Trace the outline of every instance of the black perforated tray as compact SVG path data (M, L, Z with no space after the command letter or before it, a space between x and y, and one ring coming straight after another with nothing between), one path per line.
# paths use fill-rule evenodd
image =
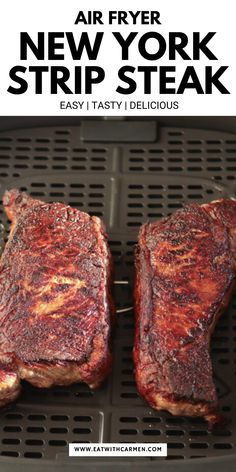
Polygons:
M22 394L16 403L0 411L0 464L8 470L47 466L51 471L53 467L69 468L83 466L83 470L96 470L99 465L102 469L135 465L144 471L157 466L162 470L178 466L182 470L205 464L208 470L222 466L222 461L230 467L236 459L236 408L235 404L236 338L236 296L231 307L222 317L217 326L212 341L212 353L215 375L221 410L229 420L227 426L214 432L209 432L203 419L175 417L166 412L155 412L138 396L133 376L132 352L133 326L133 312L119 313L113 337L114 364L112 374L103 386L94 392L82 384L45 390L35 388L24 382ZM116 266L116 280L128 283L114 285L117 309L121 309L132 305L133 261L133 246L136 241L138 228L143 221L159 218L173 211L184 203L193 201L204 202L234 194L234 186L236 163L236 136L199 130L159 129L155 142L134 144L122 142L85 143L81 141L80 127L68 128L46 128L0 133L0 188L1 196L6 188L17 187L44 201L61 201L101 217L105 221ZM92 458L80 459L68 458L68 442L168 442L168 458L100 459ZM1 206L0 215L4 226L8 225Z

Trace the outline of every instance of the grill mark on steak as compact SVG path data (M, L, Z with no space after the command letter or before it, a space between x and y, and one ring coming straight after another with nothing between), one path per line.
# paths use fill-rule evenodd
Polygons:
M210 337L217 319L225 309L230 299L235 282L236 202L229 200L222 200L203 205L193 204L187 205L170 216L157 222L144 224L141 228L135 253L136 278L135 283L135 302L136 322L134 352L135 374L137 386L141 395L156 409L165 409L176 415L202 416L211 421L216 421L218 402L215 388L209 350Z

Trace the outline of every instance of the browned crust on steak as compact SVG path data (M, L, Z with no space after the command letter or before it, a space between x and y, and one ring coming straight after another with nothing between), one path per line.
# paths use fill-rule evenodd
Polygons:
M17 190L12 190L4 195L3 202L8 216L12 221L12 229L1 260L0 269L0 329L1 353L10 355L19 382L20 377L39 387L48 387L52 385L66 385L79 381L85 382L91 387L97 387L107 375L111 366L110 334L111 326L111 318L115 315L111 295L111 258L107 243L107 238L104 227L100 219L60 203L46 203L36 200Z
M236 202L222 200L223 210L220 203L216 202L202 207L196 204L187 205L170 216L154 223L148 223L142 226L139 235L135 258L136 279L135 284L135 301L136 323L134 351L135 374L138 390L151 406L159 410L165 409L176 415L202 416L212 420L216 414L218 402L212 375L212 368L209 350L210 337L217 320L228 304L235 284L235 270L232 251L232 235L229 228L232 223L232 213L236 216ZM228 227L220 214L220 209L225 214L227 207L231 216L228 220ZM217 216L212 212L218 205Z

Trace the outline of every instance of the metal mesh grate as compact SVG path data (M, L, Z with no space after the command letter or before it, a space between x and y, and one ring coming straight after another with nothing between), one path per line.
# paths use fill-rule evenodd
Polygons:
M132 306L133 257L133 246L136 241L138 228L143 221L167 215L186 202L193 201L200 202L212 200L226 195L234 190L224 190L235 178L236 142L231 135L195 130L161 129L157 144L102 144L85 145L80 139L80 127L68 129L49 128L17 131L0 134L0 169L1 191L14 186L26 191L36 198L48 201L62 201L103 218L107 226L116 270L115 279L126 283L114 287L117 308ZM23 392L17 403L0 412L0 455L18 458L53 459L60 457L68 458L68 442L168 442L168 460L230 455L236 452L236 409L233 397L236 369L236 297L234 297L231 307L220 319L212 339L212 352L216 382L221 409L230 422L225 427L214 432L210 432L205 421L198 418L173 417L166 412L154 412L137 394L133 375L132 346L134 320L133 311L119 314L114 335L114 362L112 375L99 390L91 391L83 384L49 389L37 389L23 382ZM0 216L3 223L7 223L1 207ZM151 459L139 459L143 464Z
M67 448L68 442L72 442L87 443L91 441L99 442L100 438L100 432L103 426L103 417L101 413L88 411L83 407L83 413L79 414L73 409L67 407L64 415L61 409L44 407L35 411L31 408L22 406L23 407L3 413L1 420L2 428L2 437L1 455L5 456L35 458L40 458L55 459L55 454Z
M154 143L135 144L85 143L81 140L81 130L79 126L68 129L58 128L40 128L20 130L1 133L0 138L0 177L17 177L34 172L47 173L51 171L60 171L71 170L80 173L91 171L102 174L121 169L128 174L136 174L144 172L172 173L189 174L204 177L210 177L223 182L235 180L236 162L236 142L235 135L211 131L203 131L188 129L177 129L161 128L159 132L158 141Z

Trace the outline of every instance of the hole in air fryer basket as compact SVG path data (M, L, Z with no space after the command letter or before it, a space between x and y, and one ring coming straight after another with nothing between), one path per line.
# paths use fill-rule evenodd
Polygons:
M65 165L53 165L52 168L54 170L66 170L67 168L67 166ZM73 170L73 165L72 168Z
M175 157L171 158L172 157L168 158L168 162L173 163L171 162L177 163L178 162L182 162L182 158L177 158Z
M134 423L138 422L138 418L134 417L120 417L120 422L125 423Z
M144 162L144 158L140 157L139 158L135 157L133 158L132 156L130 159L130 162L136 162L134 163L140 162Z
M180 131L168 131L168 135L171 136L180 136L184 135L184 132Z
M232 432L228 430L218 429L217 427L217 429L212 431L212 434L215 436L222 436L227 437L232 435Z
M57 197L63 198L65 196L63 192L50 192L50 196L55 198L59 198Z
M34 433L42 433L46 431L44 427L27 427L27 432Z
M143 417L142 421L145 423L150 423L150 424L152 423L156 424L154 423L159 423L161 422L161 418L157 417L153 417L152 416L148 417Z
M145 168L141 166L132 166L128 168L130 169L128 170L133 171L141 171Z
M126 399L131 398L138 398L138 394L135 392L128 392L126 393L121 393L121 398L128 398Z
M207 457L204 455L192 455L191 454L190 459L197 459Z
M66 153L68 150L68 148L64 147L66 148L61 147L57 148L55 147L53 151L57 152L61 152Z
M3 451L0 453L2 456L17 457L19 456L19 452L15 451Z
M133 381L124 380L126 381L122 381L121 384L123 386L130 386L135 387L136 384L135 381L131 380Z
M222 406L222 411L227 412L231 411L231 407L227 405L223 405L225 406Z
M63 144L68 143L70 142L66 139L54 139L54 142L60 144L58 143Z
M75 148L74 147L73 152L86 153L87 153L88 150L85 148Z
M56 130L55 133L57 135L68 135L71 133L67 130Z
M120 429L119 432L121 435L137 435L138 433L139 432L135 429Z
M180 430L166 430L166 435L169 436L182 436L184 435L184 431Z
M143 149L138 148L136 149L130 149L129 152L132 153L138 154L143 153L146 151Z
M91 166L91 170L97 171L106 170L106 167L101 165L95 165L97 166L93 165Z
M185 447L186 446L182 443L172 442L168 442L167 444L167 448L170 449L181 449Z
M20 444L20 440L15 438L5 438L2 440L2 444L14 445L19 444Z
M47 169L49 167L46 165L40 165L36 164L38 165L33 165L33 167L34 169L43 170Z
M92 421L92 417L90 416L75 416L74 419L74 421L79 422L90 422Z
M11 142L12 140L12 138L8 137L0 137L0 142Z
M66 185L63 183L52 183L49 185L53 188L64 188Z
M165 460L177 460L184 459L184 456L180 455L169 455L165 457Z
M25 444L28 445L35 446L39 446L44 444L44 441L39 439L27 439L26 441L25 439Z
M202 199L203 197L203 195L201 194L188 194L188 198L191 199Z
M172 166L173 167L168 167L168 171L178 172L183 170L183 168L179 166L174 167Z
M104 162L107 160L103 157L92 157L91 160L95 162Z
M85 391L87 392L75 392L75 396L82 398L88 398L94 396L94 392L90 391Z
M26 452L24 455L24 457L31 458L40 458L44 455L43 454L39 452L35 452L31 451L33 452Z
M49 446L67 446L67 442L64 440L49 440L48 442Z
M42 192L31 191L30 194L32 197L42 197L46 195L44 194L46 193Z
M94 189L104 189L105 187L105 185L103 184L91 184L90 183L89 188Z
M68 432L68 428L58 427L52 427L51 429L50 427L50 432L56 434L67 434Z
M92 151L94 153L105 153L107 150L108 149L102 148L93 148Z
M31 187L46 187L46 184L41 182L32 182L31 185Z
M49 143L50 141L50 139L46 138L36 138L35 141L39 143Z
M0 164L0 168L5 168L3 169L8 168L9 168L9 164Z
M130 369L123 369L122 372L122 374L127 375L132 375L133 371Z
M210 446L206 443L191 443L189 446L190 448L195 449L206 449Z
M149 149L149 153L154 154L159 154L164 153L164 150L162 149L157 148L155 149Z
M171 154L179 154L183 152L183 150L181 149L168 149L168 152ZM179 160L182 161L182 159Z
M152 163L158 163L162 162L160 163L164 162L164 158L160 157L154 157L152 158L153 157L149 158L149 162Z
M18 413L7 413L5 416L5 418L10 419L22 419L23 417L23 415Z
M3 431L6 432L20 432L22 431L22 427L20 426L4 426Z
M66 415L52 415L51 418L52 421L68 421L69 419L70 418Z
M189 431L189 435L192 436L207 436L208 434L209 433L205 430L191 430L193 431Z
M183 141L181 140L168 140L168 144L175 145L180 145L178 144L182 145L183 143Z
M72 157L72 160L76 162L85 162L87 160L86 157L79 156L79 158L77 155L76 157Z
M144 436L158 436L162 433L161 432L160 430L149 429L151 430L143 430L143 432L142 432Z
M232 444L228 443L217 443L212 446L216 449L232 449Z
M46 416L45 415L35 414L30 414L32 415L28 415L28 419L31 421L41 421L46 420Z
M68 160L66 156L54 156L53 159L53 161L58 161L62 162L63 161L67 161Z
M89 428L74 428L73 431L73 433L78 434L89 434L91 433L91 429Z

